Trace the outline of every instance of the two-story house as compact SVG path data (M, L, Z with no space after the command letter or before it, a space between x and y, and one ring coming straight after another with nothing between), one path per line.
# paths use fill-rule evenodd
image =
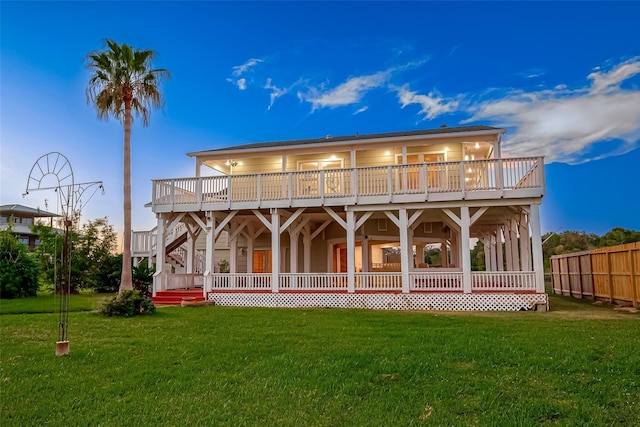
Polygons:
M154 295L180 288L197 287L202 297L222 305L356 307L392 309L512 310L546 307L547 299L544 288L539 209L545 191L543 157L509 158L501 156L501 137L506 130L482 125L416 131L259 143L188 153L195 161L195 177L153 180L151 207L158 220L154 238L165 244L154 246L156 260L165 260L179 242L186 258L184 273L168 273L159 261L154 281ZM228 237L229 273L216 272L216 241L224 230ZM471 271L470 250L476 238L484 243L486 271ZM425 258L425 249L440 249L438 264Z
M0 206L0 230L4 230L10 228L12 232L20 242L28 246L32 252L39 243L38 235L32 231L32 226L36 223L38 219L49 218L49 226L53 227L53 218L60 218L60 215L18 204L7 204Z

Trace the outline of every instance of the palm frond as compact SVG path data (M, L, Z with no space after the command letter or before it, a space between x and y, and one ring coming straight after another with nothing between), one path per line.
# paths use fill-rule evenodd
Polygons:
M111 39L105 39L103 49L88 54L86 58L86 65L91 74L86 90L87 102L95 107L99 118L106 119L112 117L122 120L128 102L132 112L135 116L142 116L143 124L148 126L150 109L163 107L164 101L159 85L164 79L170 79L170 73L164 68L153 69L152 64L155 54L153 50L135 49L126 44L119 44Z

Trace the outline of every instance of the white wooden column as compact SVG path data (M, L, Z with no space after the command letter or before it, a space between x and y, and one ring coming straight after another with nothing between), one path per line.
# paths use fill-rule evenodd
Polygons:
M545 293L543 258L540 221L539 209L539 205L530 205L530 211L529 220L531 228L532 249L533 267L536 279L536 292Z
M205 243L205 250L206 254L205 263L205 283L203 287L203 293L205 298L207 297L206 292L211 289L212 276L215 272L215 248L216 234L215 217L211 211L206 214Z
M312 241L310 227L308 223L303 230L303 265L304 273L310 273L311 269L311 247Z
M238 241L237 237L232 238L229 243L230 248L229 257L229 271L232 275L233 274L237 273L237 261Z
M450 239L451 253L451 264L455 265L456 268L459 268L461 265L461 260L460 256L462 247L458 241L459 239L460 233L453 232Z
M517 226L516 220L512 218L509 222L512 245L511 246L512 251L512 255L513 271L520 271L520 260L518 247Z
M504 222L504 227L505 249L506 267L506 271L514 271L513 265L512 250L512 236L511 231L510 220Z
M165 235L164 231L165 227L165 222L161 214L157 216L157 223L156 254L156 270L153 281L153 296L155 296L157 292L162 290L164 277L164 263L166 255L165 239Z
M502 227L497 225L496 232L496 257L497 271L504 271L504 260L503 256L502 235Z
M495 235L491 234L489 237L491 248L490 253L492 269L491 271L498 271L497 260L498 241Z
M355 211L346 211L346 223L347 245L347 260L348 292L351 293L355 293Z
M423 243L419 243L417 244L416 245L416 253L415 266L418 267L420 266L418 265L424 263L424 252L425 244Z
M298 251L299 233L291 232L290 230L290 273L298 273Z
M247 259L246 263L247 267L246 266L247 273L253 273L254 249L254 239L253 232L249 232L246 236L247 240Z
M272 292L276 293L279 292L279 283L280 261L280 215L278 209L272 209L271 214L271 239L272 261L272 271L271 275L272 285ZM287 158L284 155L283 160Z
M441 246L441 267L446 268L448 268L449 260L448 261L447 250L447 240L445 237L442 241Z
M399 229L401 249L401 265L402 287L402 293L409 293L410 289L409 283L410 259L409 234L408 217L406 208L401 208L399 211ZM406 148L403 147L403 157L406 157Z
M187 243L186 262L185 271L188 275L193 273L193 269L195 253L195 240L188 231Z
M461 251L461 260L463 276L463 289L464 293L471 293L472 289L471 274L470 249L469 245L470 233L470 221L469 208L466 206L462 206L461 209L460 243Z
M531 271L531 245L529 233L529 226L526 215L522 214L520 218L519 229L520 251L521 271Z
M494 271L493 266L491 262L491 249L492 251L491 242L491 238L489 235L485 235L485 236L482 240L484 248L485 268L486 271Z
M364 236L362 240L361 252L362 254L362 272L368 272L371 270L370 266L371 262L370 257L370 250L369 241L367 237L368 236Z

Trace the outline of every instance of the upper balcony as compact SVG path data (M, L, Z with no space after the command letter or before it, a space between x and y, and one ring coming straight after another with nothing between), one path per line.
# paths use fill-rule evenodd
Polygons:
M468 161L425 163L274 173L267 173L153 180L152 208L155 213L201 211L218 211L243 209L336 206L396 203L416 203L429 201L483 200L494 199L539 198L545 194L543 157L488 159Z

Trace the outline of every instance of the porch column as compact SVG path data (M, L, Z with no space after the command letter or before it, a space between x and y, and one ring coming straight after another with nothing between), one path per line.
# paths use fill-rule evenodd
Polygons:
M254 258L253 260L254 250L254 240L253 233L249 233L246 237L247 237L247 265L246 269L247 269L246 273L253 273L253 264Z
M441 246L441 267L446 268L447 268L449 263L447 253L447 240L445 237L442 241Z
M409 242L408 217L406 208L401 208L399 211L399 229L401 249L400 251L401 259L401 269L402 293L409 293L410 289L409 283L410 257L409 250L410 252ZM405 156L404 149L403 151L403 158Z
M271 239L272 261L272 271L271 275L272 287L272 292L276 293L279 292L280 252L280 215L278 209L272 209L271 214ZM283 156L283 160L287 158Z
M463 278L463 289L464 293L471 293L472 289L470 254L469 240L470 238L470 221L469 208L466 206L461 206L461 222L460 233L461 259Z
M540 220L539 209L539 205L530 205L530 211L529 220L531 228L532 249L533 269L535 273L536 287L536 292L543 293L545 292L543 259Z
M229 241L229 271L232 275L233 274L237 273L237 259L238 241L237 237L235 237Z
M289 273L298 273L298 251L299 233L294 233L290 231L290 264ZM297 275L292 277L292 281L291 285L293 289L298 287L298 279Z
M512 238L511 234L510 219L504 223L505 252L506 264L506 271L514 271L513 265L512 250Z
M362 254L362 272L369 272L370 270L370 252L369 241L367 236L364 236L362 240L361 252Z
M423 243L417 243L416 246L415 267L419 268L420 264L424 263L424 252L425 244Z
M166 248L164 244L165 238L164 234L165 222L161 214L157 216L157 223L156 254L156 271L153 280L153 296L156 296L157 291L161 291L164 284L162 282L164 278L163 269L164 271L164 262L166 255Z
M498 271L497 264L497 259L498 241L496 237L492 233L489 237L491 248L490 253L492 270L490 271Z
M513 271L520 271L520 259L518 251L517 229L517 225L516 220L512 218L509 222L510 232L512 240L512 246L511 244L512 251L512 255Z
M482 240L484 248L485 270L488 271L493 271L493 267L491 263L491 249L492 251L491 242L491 238L489 235L485 235L485 236Z
M307 223L303 230L303 259L304 257L303 263L304 273L309 273L311 269L311 245L312 241L310 227Z
M355 293L355 211L346 211L346 217L347 251L347 257L348 293Z
M211 289L213 279L212 276L215 271L215 244L216 236L215 217L212 212L208 212L206 216L207 221L206 225L205 246L206 257L205 260L205 282L203 288L204 297L206 298L206 292Z
M188 232L187 242L186 247L187 247L185 272L188 274L193 274L193 269L195 253L195 241L192 237Z
M527 220L526 215L522 214L520 220L519 226L520 242L520 251L521 271L531 271L531 245L529 233L529 225Z
M458 238L460 235L460 233L453 233L450 239L451 253L451 263L456 267L460 267L461 265L460 253L461 247L458 242Z
M496 257L497 271L504 271L503 246L502 248L502 227L497 225L496 232Z

